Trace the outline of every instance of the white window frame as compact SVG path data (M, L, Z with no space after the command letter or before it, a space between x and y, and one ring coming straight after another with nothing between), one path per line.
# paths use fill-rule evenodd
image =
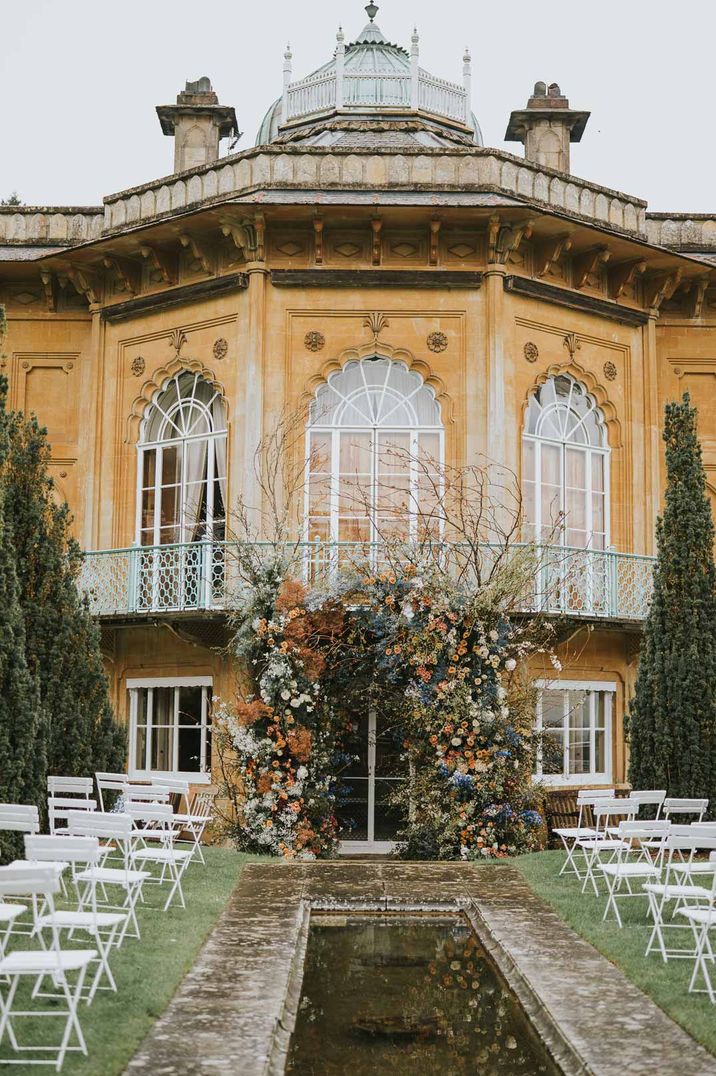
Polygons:
M127 678L126 685L130 700L129 745L128 774L133 779L149 779L153 776L161 776L189 780L194 784L211 783L211 758L207 757L208 735L211 725L208 713L214 679L210 676L191 676L179 677L169 676L167 677L137 677ZM178 689L184 687L201 687L207 689L202 697L201 750L201 763L203 768L197 771L181 771L176 768L169 770L152 770L147 764L143 769L136 766L138 690L150 688L171 688ZM152 710L153 695L150 694L147 718L147 734L145 750L145 763L149 762L151 754ZM175 690L174 705L173 748L175 767L178 754L178 691Z
M567 505L567 492L565 463L567 449L581 451L587 457L585 463L586 485L586 509L585 532L587 536L586 548L593 548L593 515L592 456L601 456L603 461L604 505L604 550L611 548L610 487L611 451L607 438L606 424L602 411L594 402L589 411L567 435L561 438L556 438L527 432L532 393L523 420L522 443L531 442L533 446L533 474L524 474L524 451L522 482L529 481L533 484L534 519L526 519L527 523L532 525L535 540L542 541L542 526L551 526L554 520L542 520L542 445L549 445L559 449L560 466L559 483L559 510L564 518L556 533L557 544L567 546L566 535L570 527ZM604 444L600 445L580 442L570 439L581 425L586 430L585 420L592 412L596 415L604 434ZM571 410L571 397L543 411ZM594 400L585 385L570 376L572 383L578 385L588 399Z
M311 422L310 417L306 427L306 485L304 509L305 526L304 537L308 542L315 539L311 532L310 509L310 482L312 455L311 435L324 435L330 439L330 456L326 473L330 479L329 510L326 516L329 528L328 540L331 544L340 543L339 530L340 522L339 497L341 472L340 453L342 436L349 438L371 434L371 470L369 484L370 513L367 517L369 525L368 543L379 544L381 536L377 517L381 514L376 510L381 486L380 471L381 438L408 435L410 439L409 480L409 504L414 507L418 502L418 483L420 475L418 463L420 434L436 434L438 438L437 481L441 488L445 449L445 429L443 423L422 425L417 422L402 426L379 422L368 422L364 425L344 425L340 423ZM418 510L412 507L408 511L408 539L414 542L417 537ZM421 391L431 391L418 374L421 384L402 400L412 410L411 399ZM339 413L354 399L359 397L359 392L355 390L337 408ZM406 366L398 360L380 358L386 362ZM365 385L362 391L368 392L373 386ZM355 545L360 546L364 542L356 540ZM363 358L360 363L372 360ZM386 377L384 392L388 381Z
M216 475L216 444L222 438L228 443L228 428L214 429L211 409L215 400L222 395L216 389L208 404L201 404L212 427L211 432L161 437L163 433L176 424L171 416L180 410L182 401L194 406L194 398L199 380L209 384L201 375L194 373L194 383L191 397L180 396L179 381L184 374L193 374L188 370L182 370L167 381L154 397L142 423L140 439L137 445L137 468L135 545L141 546L143 533L144 465L145 453L155 451L154 470L154 517L152 527L152 546L190 544L184 542L162 543L161 501L164 451L168 448L182 446L182 458L179 491L178 517L174 524L183 538L185 508L187 497L186 445L196 442L207 442L206 477L203 482L206 500L206 521L207 539L213 540L214 522L224 522L228 511L227 504L223 505L224 516L214 520L214 482ZM145 440L154 411L158 411L163 415L158 440ZM177 400L170 414L163 409L162 400L173 381L177 387ZM229 478L226 473L223 477L225 487Z
M595 709L594 694L604 693L605 729L605 739L604 748L605 768L603 772L592 770L587 773L569 773L569 709L565 702L563 724L563 774L541 774L542 752L540 747L537 753L537 767L534 779L546 785L561 787L572 787L581 785L610 784L612 780L612 748L617 684L613 681L553 680L540 679L534 682L534 686L538 693L536 703L535 730L539 735L542 731L542 698L541 694L542 690L591 692L590 709L590 755L593 766L595 755Z

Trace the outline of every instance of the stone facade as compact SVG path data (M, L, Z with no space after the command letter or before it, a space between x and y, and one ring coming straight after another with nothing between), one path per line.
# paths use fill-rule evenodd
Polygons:
M69 500L79 540L87 551L128 550L138 539L138 444L142 422L162 385L182 370L199 373L225 400L227 419L226 504L253 494L252 461L256 446L284 411L306 412L318 386L352 359L378 357L404 363L430 387L441 407L446 463L460 465L491 457L521 475L521 439L528 399L549 378L567 374L586 390L603 415L609 447L609 547L623 555L651 556L664 479L660 433L664 403L688 390L697 407L711 493L716 497L716 293L709 268L716 255L716 217L647 214L646 202L543 165L473 144L412 147L390 144L401 122L421 123L419 112L362 116L374 143L321 146L278 140L106 197L103 208L10 207L0 208L0 298L10 321L2 365L10 378L12 406L36 412L49 431L58 495ZM128 604L102 620L117 713L128 715L127 680L181 677L209 678L215 695L233 691L230 668L216 648L224 641L224 621L217 609L141 610ZM603 612L573 617L560 647L565 681L614 685L607 780L623 781L626 762L621 723L638 662L640 617L608 616ZM617 587L635 586L627 559ZM122 586L129 561L118 559L112 569ZM554 670L534 667L535 678L554 678ZM430 116L425 129L431 139L438 121Z

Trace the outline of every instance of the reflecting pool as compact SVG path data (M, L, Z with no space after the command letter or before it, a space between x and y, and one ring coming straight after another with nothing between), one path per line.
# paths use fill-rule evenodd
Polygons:
M374 1076L381 1073L441 1076L466 1073L494 1076L559 1076L560 1070L550 1057L517 1000L496 970L465 919L450 917L356 915L345 917L314 916L311 923L298 1017L289 1052L287 1071L298 1076Z

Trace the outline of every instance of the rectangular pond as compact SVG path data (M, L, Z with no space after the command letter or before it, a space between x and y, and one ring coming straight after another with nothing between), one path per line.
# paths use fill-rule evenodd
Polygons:
M561 1071L548 1053L518 1001L488 957L466 919L459 916L384 915L380 914L312 915L299 1009L285 1070L295 1076L371 1076L388 1071L393 1076L456 1076L464 1073L497 1076L560 1076Z

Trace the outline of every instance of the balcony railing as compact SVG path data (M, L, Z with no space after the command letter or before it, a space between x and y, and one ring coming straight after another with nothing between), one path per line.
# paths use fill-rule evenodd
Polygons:
M470 121L468 92L463 87L420 71L417 80L417 100L412 101L413 86L410 72L366 73L345 72L339 87L336 72L306 78L290 84L286 90L286 122L341 106L346 111L379 108L419 109L429 113L447 117L469 126Z
M237 542L204 542L86 552L80 576L80 589L87 594L92 612L99 617L129 617L163 613L220 612L230 608L243 586L242 558L247 552L258 557L282 553L291 564L291 570L311 583L327 579L343 568L385 565L386 548L377 543L335 543L315 541L295 544L278 549L270 543L255 543L241 548ZM522 612L622 621L644 621L652 591L653 558L625 553L553 546L537 546L529 590L519 602ZM430 546L429 556L440 559L449 571L465 573L468 560L461 547L440 543ZM484 546L484 565L496 554L494 547ZM425 549L411 551L425 557Z

